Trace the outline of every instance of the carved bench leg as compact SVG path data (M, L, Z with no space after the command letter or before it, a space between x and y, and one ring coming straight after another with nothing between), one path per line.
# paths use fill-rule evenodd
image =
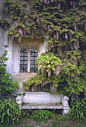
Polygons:
M69 109L71 108L67 107L64 107L63 112L62 111L63 116L69 113Z
M20 96L18 95L16 99L16 103L20 104L19 105L20 110L22 107L22 95Z

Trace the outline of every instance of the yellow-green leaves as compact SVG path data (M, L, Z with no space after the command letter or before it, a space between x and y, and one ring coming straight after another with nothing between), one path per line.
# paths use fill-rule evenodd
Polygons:
M46 68L47 73L48 72L50 68L54 71L55 71L56 66L61 66L62 65L61 61L55 54L51 53L42 53L44 54L40 54L42 55L38 57L36 61L36 65L37 63L38 67L41 66L44 68Z

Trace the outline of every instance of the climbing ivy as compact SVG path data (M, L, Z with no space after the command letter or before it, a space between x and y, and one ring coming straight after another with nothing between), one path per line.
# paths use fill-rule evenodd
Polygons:
M10 26L10 22L6 20L2 19L0 19L0 26L4 28L6 28Z
M58 88L61 88L62 92L64 92L70 95L73 94L80 94L80 92L85 92L86 90L86 85L85 77L82 76L82 72L85 76L86 71L84 71L85 66L83 62L82 66L79 61L80 61L82 57L81 46L82 43L85 43L86 39L86 4L85 0L38 0L19 2L12 2L9 0L5 0L3 4L4 6L4 11L6 15L10 14L12 27L11 26L9 31L7 31L7 32L12 39L13 41L14 37L17 37L20 43L22 38L25 34L26 35L30 36L32 39L37 37L38 36L45 39L47 39L48 44L47 48L48 52L44 53L39 57L38 57L36 62L41 71L39 75L39 69L36 76L30 79L24 83L24 88L29 90L29 86L32 85L36 86L40 84L45 84L50 83L56 91L56 86L58 91L61 90ZM45 38L45 34L47 37Z

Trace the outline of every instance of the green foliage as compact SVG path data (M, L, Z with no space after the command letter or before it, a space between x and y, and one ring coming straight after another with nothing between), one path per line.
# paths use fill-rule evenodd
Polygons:
M61 60L54 54L50 52L48 53L42 53L41 56L40 56L37 58L36 63L38 66L39 68L40 66L43 67L45 69L46 67L46 70L44 71L48 72L50 68L51 69L54 71L55 71L56 66L61 66L62 64L61 65Z
M4 0L3 4L6 8L6 6L10 6L11 2L10 0Z
M35 110L37 111L33 112L31 118L36 121L40 122L41 121L48 120L52 115L52 113L50 111L46 110Z
M5 69L6 65L5 62L7 59L6 54L7 56L7 51L6 50L2 56L1 58L0 56L0 92L2 96L5 96L10 94L16 89L18 89L18 82L14 81L10 78L10 74L8 73L6 73L6 67Z
M21 113L22 115L21 114L22 118L29 118L30 116L29 111L27 110L24 111L23 109Z
M35 86L46 83L44 84L53 84L56 88L57 86L57 91L60 92L60 91L70 96L73 94L80 94L80 92L86 92L86 72L85 65L81 65L77 62L82 58L81 56L82 54L80 44L86 42L86 35L85 37L86 29L86 14L85 9L86 5L85 0L82 1L78 0L74 1L74 0L69 1L67 0L51 0L47 1L41 0L42 1L37 0L29 1L21 3L22 2L11 2L10 0L6 0L3 2L5 14L9 14L11 17L11 24L13 24L9 31L7 31L7 32L12 38L17 37L19 42L21 42L21 39L23 35L29 35L32 39L38 36L42 38L45 38L44 34L45 35L47 36L48 46L47 45L48 51L48 52L41 54L42 55L37 58L36 64L38 64L39 69L40 67L41 73L39 70L35 77L31 78L23 84L24 88L28 90L31 86ZM29 8L28 6L29 3Z
M41 75L40 73L40 69L37 73L37 75L33 77L29 78L29 80L28 80L23 83L24 89L28 90L30 87L30 86L34 85L35 86L40 85L42 82L43 81L46 79L46 75Z
M52 122L52 125L55 127L61 127L59 123L58 122L54 123L56 122Z
M52 83L57 87L58 86L57 82L58 84L58 79L56 75L54 73L55 69L57 66L61 66L62 64L61 65L61 60L55 55L52 53L43 53L42 55L37 58L36 63L38 66L39 67L41 67L41 69L39 69L36 76L34 77L29 78L29 80L28 80L23 83L24 89L27 89L28 90L31 85L37 86L38 85L43 84L41 83L45 82L45 84ZM48 76L49 71L50 71L50 75Z
M48 74L45 69L43 74L39 71L41 71L41 69L38 71L36 76L31 78L23 83L24 88L28 90L31 85L34 86L32 85L36 86L42 84L45 80L46 82L44 83L46 84L44 85L53 83L56 88L57 86L57 92L62 93L63 93L68 96L71 96L73 94L80 94L80 92L85 92L86 90L86 68L84 64L82 63L84 62L78 62L78 66L71 63L67 61L65 63L64 70L62 70L64 69L60 70L60 74L56 76L56 74L54 74L51 70L51 75L49 77L47 76ZM45 65L47 63L45 59L43 59L44 60L44 64L42 65ZM42 62L42 61L42 56L40 61ZM39 61L38 61L40 65L41 65Z
M2 124L5 123L7 124L5 125L8 125L12 123L13 125L16 120L17 122L21 114L21 112L19 108L19 105L16 103L10 100L12 99L9 99L9 101L6 100L2 98L0 101L0 120Z
M1 94L6 95L8 95L12 93L15 89L18 89L18 82L14 81L11 79L10 78L10 74L5 73L2 77L1 75L0 82L0 90Z
M10 26L10 22L6 20L2 19L0 19L0 25L1 27L5 27L5 28Z
M86 118L86 99L84 98L85 99L77 100L75 99L71 101L71 107L69 113L71 118L74 119L78 118L80 120L84 120L82 119Z
M0 67L6 67L5 61L9 58L6 57L7 53L7 51L5 51L0 58Z
M14 40L14 37L19 37L23 36L25 28L26 21L25 21L27 18L26 11L25 10L27 6L27 5L25 2L24 4L19 2L13 2L9 0L5 0L3 3L4 9L4 11L6 15L9 14L10 14L12 21L11 19L13 26L12 24L12 28L11 26L8 32L7 30L7 34L9 34L9 36L13 37Z
M85 94L86 88L86 68L84 64L82 63L84 62L80 62L79 61L78 66L72 64L68 62L67 61L67 65L64 66L64 71L63 69L58 77L60 82L59 83L57 90L58 92L62 92L68 96L71 96L73 94L78 94L79 96L80 92L84 92Z
M32 127L30 125L26 125L26 127Z

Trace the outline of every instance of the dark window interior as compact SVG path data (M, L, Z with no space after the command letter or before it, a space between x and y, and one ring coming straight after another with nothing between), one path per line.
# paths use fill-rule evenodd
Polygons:
M30 55L30 72L33 73L37 71L37 68L35 62L36 58L38 55L38 53L36 49L34 47L32 50L31 48Z
M28 54L27 49L23 48L22 48L20 52L20 73L26 73L27 72L28 60Z

